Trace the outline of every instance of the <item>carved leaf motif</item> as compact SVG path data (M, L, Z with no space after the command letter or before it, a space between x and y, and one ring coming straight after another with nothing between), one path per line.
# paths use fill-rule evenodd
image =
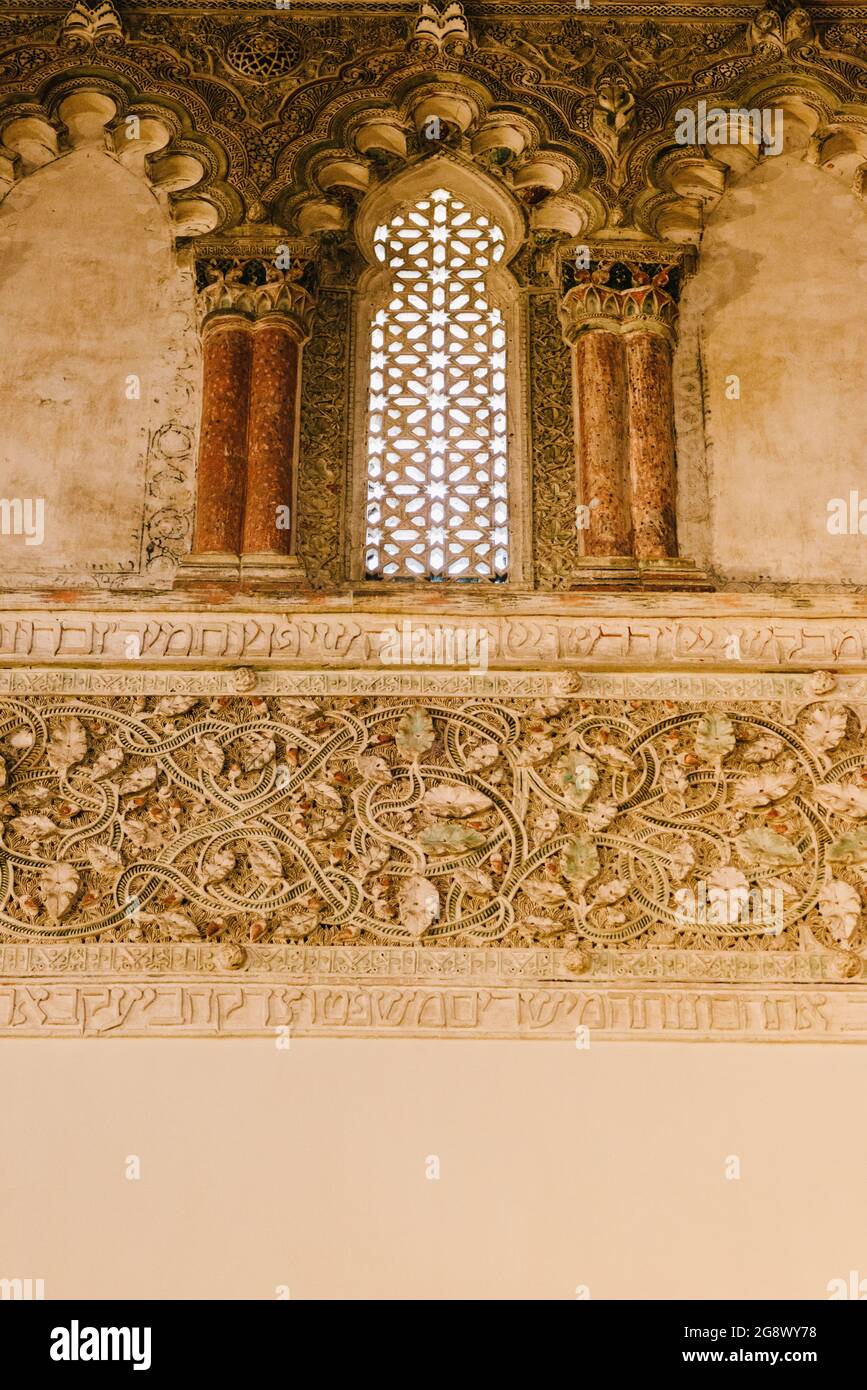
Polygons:
M59 829L51 819L45 816L34 814L30 814L12 818L11 827L19 834L28 839L33 841L45 839L60 833Z
M200 934L192 920L185 914L176 910L171 910L160 914L158 920L159 925L167 930L170 937L173 941L200 940Z
M533 927L535 936L546 936L563 931L563 923L549 917L530 914L525 920L527 925Z
M440 915L440 900L436 886L429 880L416 874L403 880L398 895L398 905L401 924L414 936L419 938Z
M621 880L613 879L599 887L594 896L594 905L607 905L617 903L627 896L629 886Z
M710 910L708 916L712 924L732 924L741 920L749 907L749 886L748 881L743 872L732 866L725 866L709 873L707 884L707 897Z
M5 760L0 756L0 788L5 787L7 780L7 773Z
M122 795L138 793L153 785L156 781L158 769L156 765L150 764L136 769L121 782L120 791Z
M556 834L560 824L558 812L552 807L544 807L535 817L531 826L531 837L533 845L538 845L550 839Z
M847 713L841 706L820 706L813 710L804 726L804 739L816 751L821 752L835 749L845 735L847 726Z
M276 755L276 744L273 738L266 735L250 739L242 763L243 769L248 772L259 771L269 765L274 759Z
M751 809L769 804L782 798L789 794L798 783L798 771L787 770L786 772L765 773L758 776L740 779L734 787L733 805L747 809Z
M568 898L567 890L560 884L553 881L541 878L534 877L525 879L521 885L522 890L530 900L543 906L551 906L564 901Z
M220 883L227 879L234 869L236 862L236 857L233 851L227 847L223 847L210 852L203 865L203 875L207 883L212 884Z
M492 878L485 872L478 870L462 870L455 873L455 879L465 891L472 895L484 897L492 895L495 890Z
M595 747L595 756L617 769L635 769L636 765L635 760L623 750L616 745L611 743L599 742Z
M857 819L867 816L867 788L850 783L830 783L818 787L815 792L815 799L832 811Z
M371 842L364 853L360 856L357 862L357 871L361 878L365 878L371 874L379 872L389 860L389 849Z
M859 922L861 911L861 900L857 891L849 884L841 880L829 879L823 886L818 895L817 904L821 917L831 931L836 940L842 944L847 944Z
M671 853L670 864L670 871L673 879L678 882L683 881L695 864L696 858L695 850L691 842L684 837L675 847Z
M384 784L392 780L391 768L385 759L376 755L363 755L358 758L357 763L359 771L365 779Z
M500 756L500 749L494 742L486 742L481 744L467 756L465 765L468 772L476 772L483 771L493 766Z
M20 806L42 806L51 799L51 794L48 788L43 785L37 784L32 786L22 786L16 792L13 798Z
M316 780L304 784L305 793L320 805L333 805L342 808L343 803L339 792L327 782Z
M426 791L422 799L424 806L436 816L461 819L478 814L490 808L493 803L488 796L461 785L440 785Z
M739 853L746 863L771 866L800 864L803 858L796 846L776 832L764 827L756 827L737 836L735 842Z
M426 711L420 707L414 707L403 715L398 725L395 738L398 749L404 754L413 758L417 758L428 751L434 743L435 735L433 723Z
M846 865L855 865L867 862L867 828L860 828L848 834L841 836L830 845L827 852L827 860L832 863L840 863Z
M707 761L725 758L735 746L735 733L732 723L724 714L705 714L698 722L695 737L695 750L699 757Z
M137 848L149 849L163 847L163 836L156 826L149 825L142 821L134 820L126 820L123 824L124 833Z
M270 885L283 879L283 869L279 852L274 844L255 841L247 847L247 853L250 866L257 878Z
M662 783L666 791L672 794L683 805L689 790L689 783L685 770L676 762L672 761L663 764L661 771Z
M48 761L55 770L63 771L80 762L87 755L87 734L79 720L74 716L70 715L61 720L52 730L47 749Z
M59 921L68 910L78 890L80 877L74 867L66 862L49 865L39 879L38 891L41 899L52 921Z
M533 737L519 751L517 755L517 763L522 766L536 766L542 764L550 758L554 750L554 741L550 738Z
M281 917L272 934L272 940L277 941L296 940L310 933L319 925L320 917L319 912L309 911L295 914L288 914Z
M616 803L608 801L596 801L586 813L586 820L587 828L592 832L602 831L617 817L619 808Z
M225 761L225 754L223 749L216 739L209 737L202 737L197 743L195 750L196 761L200 769L214 776L218 775L222 772Z
M555 696L550 698L534 700L529 707L531 713L542 718L548 718L559 714L566 710L570 704L569 698Z
M115 869L123 868L121 856L118 851L107 845L99 843L92 843L87 846L86 854L91 865L99 873L110 872Z
M564 848L560 857L561 875L581 893L587 885L600 871L600 863L595 843L575 836Z
M560 760L558 767L560 772L564 797L576 809L582 808L598 783L599 775L593 759L582 753L577 751L568 754Z
M783 750L784 746L783 741L777 735L769 734L763 734L748 744L743 753L744 760L748 763L763 763L777 758Z
M117 744L109 744L102 751L89 769L91 779L95 781L100 780L118 770L125 760L125 751Z
M16 750L27 750L33 746L35 739L34 733L30 729L22 728L17 730L9 737L8 742L11 747Z
M484 844L484 836L470 827L449 822L442 824L435 824L424 828L418 837L419 843L425 852L435 855L441 855L464 852L479 848Z
M199 697L175 696L169 696L158 699L154 713L161 715L177 715L185 713L194 707L199 703Z

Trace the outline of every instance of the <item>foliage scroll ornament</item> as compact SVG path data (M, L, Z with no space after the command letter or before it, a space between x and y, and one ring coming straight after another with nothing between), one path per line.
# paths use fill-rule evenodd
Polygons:
M857 974L867 939L862 917L867 865L867 751L855 711L824 696L795 708L733 703L708 708L663 702L582 700L574 696L515 701L445 698L428 702L357 697L271 697L241 694L216 697L175 696L80 700L49 697L4 702L0 725L2 837L0 841L0 935L9 941L207 941L237 948L247 941L375 945L615 948L676 945L682 949L815 950L842 954ZM748 893L778 894L781 916L773 931L742 910ZM683 890L711 905L702 919L683 917Z

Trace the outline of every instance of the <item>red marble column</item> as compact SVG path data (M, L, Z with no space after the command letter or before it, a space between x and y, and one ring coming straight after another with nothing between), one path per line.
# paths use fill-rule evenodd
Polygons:
M190 566L196 568L200 557L208 557L205 567L215 571L237 565L240 548L244 495L249 391L252 349L249 323L242 315L222 313L206 322L203 337L203 399L197 479L197 499L194 538Z
M295 553L295 490L300 412L301 363L305 331L295 317L275 312L257 321L252 330L253 348L247 450L246 497L242 541L243 568L249 570L260 556L263 563L269 555L287 557ZM292 529L277 525L287 517L282 509L288 509Z
M626 336L629 415L629 451L635 555L638 560L659 560L677 557L676 507L676 466L671 344L661 333L637 331Z
M574 342L573 381L575 391L580 499L588 509L589 523L583 534L585 557L627 557L632 555L632 531L630 515L627 448L628 416L626 381L626 358L623 338L614 332L594 328L580 333Z

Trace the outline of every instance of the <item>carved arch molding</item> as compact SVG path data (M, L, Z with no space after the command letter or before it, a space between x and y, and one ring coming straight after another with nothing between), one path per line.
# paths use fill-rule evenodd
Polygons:
M602 328L616 373L642 354L662 363L675 330L678 280L692 268L708 209L763 153L752 146L678 147L674 115L685 103L783 107L801 154L862 194L867 153L867 18L863 5L603 5L467 4L468 19L409 4L294 3L286 13L246 0L224 7L169 0L115 6L22 1L0 15L0 190L94 139L150 182L172 217L180 256L196 263L202 316L222 361L268 342L269 360L296 372L304 346L293 529L283 554L266 558L256 515L243 519L249 587L224 591L228 538L217 517L199 517L210 559L187 589L156 571L122 594L77 576L64 594L3 594L0 620L0 1032L6 1036L420 1036L752 1040L867 1041L867 624L858 600L706 592L664 532L664 490L610 511L590 556L576 541L571 374L605 357L587 343ZM433 119L441 157L497 183L525 221L526 240L510 266L524 296L533 583L506 594L369 593L348 584L346 507L355 391L347 347L364 260L355 241L355 214L383 183L422 158ZM651 572L680 591L604 589L613 544L618 573L639 588ZM273 462L264 426L255 463L265 478ZM591 275L574 274L576 245L590 247ZM276 277L266 267L279 243L291 259Z

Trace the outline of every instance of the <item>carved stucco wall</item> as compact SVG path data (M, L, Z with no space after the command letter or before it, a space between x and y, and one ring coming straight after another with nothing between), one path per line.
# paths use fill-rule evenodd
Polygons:
M176 261L167 214L150 189L101 148L90 146L72 151L24 180L0 205L0 335L6 346L1 394L0 473L4 498L44 498L46 538L40 547L28 546L22 536L0 536L0 558L7 585L35 580L69 589L95 573L126 574L148 583L171 577L173 559L188 547L199 395L199 347L193 319L191 278Z
M828 500L846 498L861 474L867 423L864 364L867 359L867 326L859 309L867 292L867 220L863 206L844 185L796 157L781 155L744 176L721 200L704 233L699 270L683 295L677 428L684 445L680 457L680 522L684 548L730 580L812 581L865 583L864 536L828 534Z
M289 17L142 3L102 36L57 37L67 7L52 4L1 29L5 114L37 111L62 143L54 82L85 88L108 70L116 111L159 109L172 156L145 162L156 196L99 148L66 154L34 174L9 154L4 218L30 218L4 323L8 339L62 377L71 344L83 363L71 426L58 438L56 384L38 405L17 364L11 438L26 467L3 477L3 493L30 495L37 475L70 513L60 550L9 576L0 603L0 819L0 1032L65 1036L394 1035L572 1038L584 1026L603 1038L867 1039L864 806L867 634L861 597L833 591L841 576L862 583L854 542L842 568L804 543L815 499L853 469L859 342L840 343L864 206L824 171L779 159L731 183L710 222L697 278L688 286L677 382L685 542L738 593L635 594L572 589L577 552L571 362L558 319L557 243L563 233L693 244L726 179L708 155L671 148L674 107L698 89L737 97L749 83L780 82L813 99L817 124L856 100L867 70L864 41L835 15L818 36L792 6L704 11L602 7L589 18L516 4L473 19L472 34L420 48L413 6L386 7L373 19L331 4ZM515 115L529 148L489 167L527 221L527 241L512 265L524 301L531 514L534 585L497 591L349 586L349 461L359 418L352 327L361 266L351 229L359 192L331 177L373 185L424 153L411 113L422 84L470 92L478 124ZM198 237L235 268L253 246L321 230L318 308L304 359L298 537L308 586L269 595L170 588L176 559L188 550L199 382L192 279ZM782 896L783 930L717 918L690 933L675 916L679 886L723 899L730 888L770 887ZM748 499L770 495L759 468L779 479L800 550L768 535ZM94 223L55 299L45 284L50 253L77 217ZM486 670L436 656L436 642L457 628L486 637ZM386 634L407 622L432 655L384 660ZM395 148L358 159L357 123L374 111ZM721 381L741 376L738 426L722 430ZM446 157L480 169L486 153L452 132ZM811 245L816 226L831 246L818 269L783 240ZM816 349L824 362L803 392L788 378L790 348L803 373ZM817 433L841 442L820 472ZM142 402L124 398L128 374L141 375ZM95 464L79 478L77 457L93 446ZM563 177L557 198L531 179ZM835 581L800 598L804 578Z

